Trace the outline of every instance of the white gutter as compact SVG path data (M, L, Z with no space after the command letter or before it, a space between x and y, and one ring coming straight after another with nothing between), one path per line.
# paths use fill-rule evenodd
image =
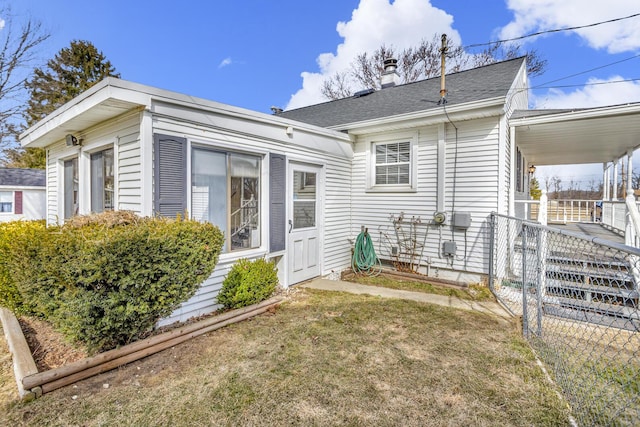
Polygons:
M640 103L628 104L593 108L589 109L571 111L559 113L550 113L545 115L541 115L511 119L510 126L519 126L552 123L573 120L578 120L594 118L600 118L612 116L631 114L640 112Z
M434 108L403 114L338 125L328 129L343 130L348 130L350 134L356 135L370 132L374 129L380 128L391 127L395 129L403 127L415 126L417 121L422 125L427 125L439 123L443 121L448 121L443 110L446 106L446 112L453 121L467 120L504 113L504 96L465 103L448 105L438 108ZM478 112L480 110L485 110L484 114Z

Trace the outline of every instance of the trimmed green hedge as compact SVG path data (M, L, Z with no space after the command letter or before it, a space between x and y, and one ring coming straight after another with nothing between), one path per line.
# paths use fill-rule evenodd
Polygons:
M250 261L246 259L240 259L233 266L223 282L223 286L217 297L218 302L228 309L239 308L260 302L270 297L274 292L278 284L277 271L274 263L261 259Z
M216 226L190 220L154 218L141 218L130 212L109 212L104 214L76 218L63 226L47 228L40 241L21 241L11 245L12 255L8 263L24 306L49 320L71 339L84 343L90 351L103 351L131 342L148 333L160 319L169 315L182 303L194 295L199 286L212 272L217 262L223 242L223 235Z
M25 256L32 258L29 254L30 251L36 250L46 231L45 223L44 219L39 221L17 221L0 223L0 306L4 306L17 314L34 314L34 308L24 301L18 288L15 279L13 271L20 259L15 257ZM28 263L21 263L21 268L29 268Z

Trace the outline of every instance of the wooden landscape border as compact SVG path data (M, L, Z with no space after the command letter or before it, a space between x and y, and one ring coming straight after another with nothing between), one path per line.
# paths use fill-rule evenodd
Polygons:
M236 323L261 314L278 305L284 300L280 297L274 297L260 303L234 310L193 323L176 328L158 335L111 350L53 369L41 372L38 371L19 324L14 314L7 309L0 307L0 316L7 341L13 359L14 371L20 397L24 400L31 400L51 391L143 358L181 343L195 337L231 324Z

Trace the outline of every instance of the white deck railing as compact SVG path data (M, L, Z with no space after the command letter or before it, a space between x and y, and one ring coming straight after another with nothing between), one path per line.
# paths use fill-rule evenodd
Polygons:
M541 215L541 200L515 200L515 217L540 222L544 224L579 222L597 222L612 230L625 235L626 244L635 247L640 247L640 203L635 201L634 196L628 196L626 200L616 201L553 199L546 202L546 215ZM544 204L545 195L542 198Z

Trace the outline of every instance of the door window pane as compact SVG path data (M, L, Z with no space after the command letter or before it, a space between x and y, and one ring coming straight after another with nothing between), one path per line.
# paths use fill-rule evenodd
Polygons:
M293 228L296 229L312 227L316 226L316 174L308 172L294 171L293 181ZM313 183L313 185L308 185L308 183Z

